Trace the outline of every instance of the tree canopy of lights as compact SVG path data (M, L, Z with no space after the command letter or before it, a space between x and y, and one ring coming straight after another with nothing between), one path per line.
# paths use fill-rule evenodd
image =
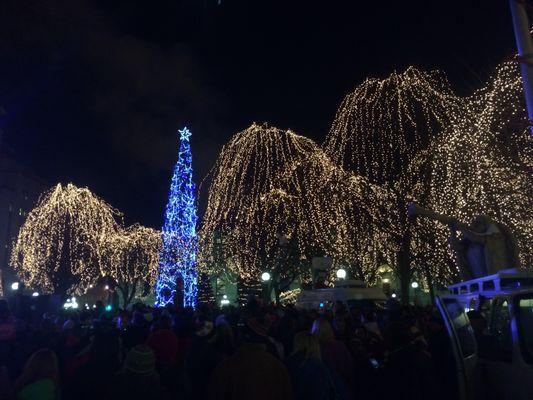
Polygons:
M324 150L331 158L335 164L379 184L395 182L414 156L421 150L427 146L431 137L463 115L462 102L452 91L444 74L437 71L426 72L410 66L405 72L392 74L384 79L368 78L351 93L347 95L338 110L330 131L324 144Z
M198 245L198 239L196 229L197 220L196 199L196 189L193 181L192 154L189 139L192 133L185 127L180 133L180 146L178 160L174 169L162 232L162 243L156 288L156 306L164 306L174 301L177 291L177 284L181 282L183 286L183 305L195 307L197 299L197 281L196 260Z
M107 239L104 246L102 254L102 275L112 277L117 283L117 288L121 292L125 305L128 305L141 288L141 294L145 294L156 283L157 271L162 242L161 233L151 228L145 227L138 224L134 224L118 232Z
M306 282L310 280L310 265L313 255L328 255L353 266L353 273L360 277L364 276L370 279L372 271L365 269L367 264L359 263L360 247L365 248L369 245L368 240L357 244L352 237L355 230L367 230L373 228L372 218L380 204L377 200L384 191L363 178L349 174L334 164L314 142L289 130L285 131L274 127L254 124L247 129L236 134L222 150L213 170L207 209L203 219L200 237L201 263L202 268L210 267L209 259L216 251L216 237L223 235L225 252L228 256L228 268L251 286L266 271L270 271L274 284L291 279L295 272L299 272L301 281ZM286 268L289 260L293 268ZM360 222L353 224L354 219Z
M208 265L216 234L224 234L230 268L244 279L256 280L264 269L274 264L280 235L296 242L301 258L309 260L315 255L332 255L336 263L349 266L350 274L371 283L377 282L379 264L387 261L394 269L403 264L401 276L408 290L409 279L415 278L427 286L434 282L445 284L458 275L447 240L447 228L428 220L409 221L406 214L406 203L415 201L438 212L450 214L466 222L476 214L485 213L509 227L516 236L524 265L531 265L532 210L531 141L526 130L519 75L515 64L503 64L486 87L467 97L456 96L442 73L421 71L412 67L383 79L368 79L344 99L322 149L310 140L292 132L255 124L236 134L222 150L212 172L207 208L201 230L201 266Z
M297 161L303 161L318 149L313 141L289 131L283 131L277 128L253 124L247 129L236 134L223 148L212 171L212 180L208 196L208 205L202 221L201 236L202 266L206 264L205 260L212 254L216 235L223 235L225 242L225 252L231 256L230 267L243 279L249 281L259 280L263 268L272 264L278 244L279 235L292 236L295 223L295 203L284 187L279 187L281 174Z
M448 229L437 222L419 219L416 225L406 218L405 206L408 201L415 201L433 210L458 217L466 223L475 215L483 213L508 226L517 237L523 260L532 258L527 243L531 242L531 172L531 162L519 155L531 149L531 143L526 143L523 105L521 99L520 77L515 64L503 64L486 87L467 97L460 97L454 94L441 73L426 73L410 68L402 74L393 74L384 80L368 79L346 98L339 109L325 144L325 150L337 163L353 173L364 177L379 185L388 193L380 203L389 205L387 213L381 206L374 220L383 227L376 231L382 236L370 238L371 243L380 243L381 256L393 266L403 265L409 269L403 277L405 284L413 276L431 286L431 281L443 284L458 276L452 255L447 243ZM356 242L368 240L368 234L353 236Z
M64 185L59 184L42 195L37 205L28 215L18 234L11 256L11 264L27 286L38 289L43 293L71 293L80 294L100 277L100 270L102 251L105 240L119 232L122 215L115 209L85 188L79 188L71 184Z
M485 214L507 227L515 236L522 267L532 266L533 258L531 247L533 240L533 210L531 206L533 197L533 141L529 133L523 101L521 78L516 63L506 63L501 65L485 87L464 99L464 118L449 126L411 165L404 177L406 186L411 188L409 195L423 202L425 206L444 214L454 215L464 222L470 222L475 215ZM447 228L430 221L420 220L413 231L418 233L413 242L413 253L426 258L425 262L431 270L430 274L448 280L455 272L452 253L446 244ZM414 175L424 177L418 182L411 181ZM445 264L452 268L441 268Z

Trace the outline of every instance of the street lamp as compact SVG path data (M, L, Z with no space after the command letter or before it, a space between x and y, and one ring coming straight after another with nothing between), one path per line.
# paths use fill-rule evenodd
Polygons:
M270 273L268 272L263 272L261 276L261 280L264 282L266 282L270 281L271 277Z
M230 304L230 300L227 297L227 295L223 295L223 297L221 301L220 300L221 306L224 306Z
M11 285L11 289L15 291L17 291L19 288L19 282L13 282Z
M32 297L38 297L39 295L39 293L37 292L33 292L32 295Z
M336 271L336 277L339 279L346 279L347 273L345 269L341 268Z
M411 286L413 289L417 289L419 286L418 282L414 281L416 282L412 282L411 285Z

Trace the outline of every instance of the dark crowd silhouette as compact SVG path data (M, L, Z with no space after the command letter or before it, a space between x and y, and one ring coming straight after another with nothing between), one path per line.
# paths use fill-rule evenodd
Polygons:
M196 310L170 307L159 309L136 303L127 310L106 311L101 303L96 309L43 314L11 312L5 300L0 300L0 399L41 400L171 399L230 400L339 400L392 398L397 399L426 399L453 398L454 379L452 354L443 322L433 307L402 306L391 300L384 309L346 308L341 302L322 312L297 309L293 306L265 305L251 297L245 306L217 308L201 304Z

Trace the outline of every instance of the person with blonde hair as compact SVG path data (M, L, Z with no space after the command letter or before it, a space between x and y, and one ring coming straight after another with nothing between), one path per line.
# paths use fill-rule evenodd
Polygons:
M355 373L353 360L351 355L345 344L341 341L336 339L334 332L330 323L326 318L317 318L312 325L311 333L317 338L320 345L321 353L321 357L323 361L328 367L340 397L345 398L351 398L354 391L354 381Z
M290 373L294 400L327 400L335 398L333 386L328 368L321 360L320 346L317 338L307 331L303 331L296 334L294 338L293 352L287 360L287 367Z
M59 398L59 372L57 356L51 349L42 349L37 351L31 356L26 364L23 372L14 385L14 390L17 400L53 400Z

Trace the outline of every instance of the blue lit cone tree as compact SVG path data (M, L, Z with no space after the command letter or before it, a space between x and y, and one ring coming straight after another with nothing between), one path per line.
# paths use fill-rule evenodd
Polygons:
M181 287L183 295L183 307L195 307L197 299L197 281L196 260L198 243L196 230L197 216L195 186L192 177L192 156L189 139L192 133L185 127L180 133L180 147L178 160L174 169L162 232L163 247L161 251L156 288L156 306L163 307L170 303L174 303L176 298L180 297Z

